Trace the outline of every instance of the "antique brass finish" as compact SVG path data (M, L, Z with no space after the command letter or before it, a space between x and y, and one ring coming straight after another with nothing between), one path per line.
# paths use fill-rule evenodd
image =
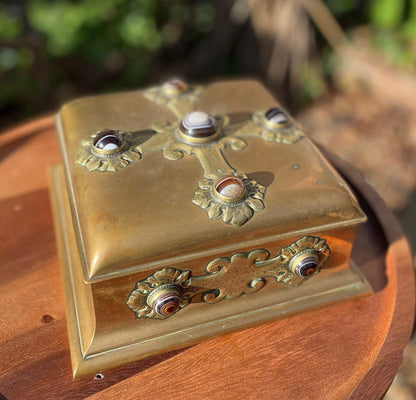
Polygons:
M341 229L354 226L365 219L355 199L343 181L332 169L289 117L291 127L271 130L263 124L265 111L278 104L262 86L252 81L214 83L198 91L200 95L185 103L175 97L175 105L181 104L185 114L196 109L219 116L215 123L222 134L211 143L196 146L186 143L177 136L177 128L184 114L179 117L166 106L161 106L147 99L149 91L140 91L75 100L64 106L57 119L63 157L71 200L72 213L85 279L90 282L133 273L142 270L154 270L186 260L194 260L196 254L206 254L213 258L221 254L225 245L232 252L239 252L243 244L249 250L264 243L278 241L282 236L293 237L293 233L310 234L327 229ZM108 158L91 154L92 132L113 128L126 133L126 149ZM245 182L246 196L238 201L228 202L216 195L213 187L218 180L229 175L240 177ZM76 164L82 144L81 154L85 154L87 169ZM99 172L106 169L119 170L115 173ZM348 257L349 246L340 251Z
M318 272L329 257L330 250L324 239L311 236L306 236L280 250L277 256L270 259L270 253L264 249L260 249L245 253L237 253L229 257L223 257L210 261L205 268L207 275L193 276L190 270L185 271L169 268L158 271L145 279L136 283L136 287L130 294L127 300L127 307L136 314L136 318L168 318L177 311L191 303L193 299L201 299L206 303L216 303L224 299L233 299L245 294L255 293L266 285L266 277L272 277L278 282L291 286L298 286ZM169 313L161 313L156 311L153 304L154 298L167 292L171 297L174 292L178 297L176 309Z
M213 306L198 300L197 296L192 298L192 306L186 308L161 322L158 318L132 318L132 314L125 302L135 282L146 280L164 290L168 284L169 290L175 290L190 277L191 270L168 268L164 271L154 271L154 280L148 275L138 274L92 283L84 283L75 233L71 221L68 195L62 169L55 166L52 170L53 191L52 199L62 274L63 278L72 364L75 378L81 377L125 364L147 356L194 344L206 339L320 306L371 293L371 288L357 269L343 262L339 265L339 250L334 250L319 274L300 286L291 286L276 284L266 284L263 289L250 296L237 296L231 301L220 301ZM202 275L204 271L194 267L195 263L186 263L196 275ZM334 236L330 232L321 235L328 237L336 248ZM204 277L207 289L212 283ZM235 296L237 293L228 293L227 296ZM222 284L217 282L216 287L221 288ZM238 280L239 274L232 278ZM232 276L232 268L228 273ZM345 245L347 241L340 240Z
M72 364L75 378L114 367L152 355L197 343L203 340L284 316L370 293L371 289L350 258L357 227L366 220L354 196L343 180L326 161L288 114L268 109L281 107L261 85L253 81L217 82L202 88L174 81L145 91L106 95L72 101L59 110L57 122L63 165L52 168L52 201L64 286ZM195 110L215 117L215 130L180 133L182 118ZM200 113L190 119L188 127L201 123L202 130L209 121ZM200 135L208 137L209 141L198 143L191 139ZM97 145L102 138L103 133L111 137Z

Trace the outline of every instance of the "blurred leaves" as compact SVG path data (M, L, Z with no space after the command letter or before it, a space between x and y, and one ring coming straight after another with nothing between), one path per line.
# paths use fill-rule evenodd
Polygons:
M374 26L380 28L384 28L391 29L397 27L403 18L405 2L404 0L372 0L370 4L370 19Z
M151 50L156 50L161 46L163 38L160 32L158 31L154 20L139 13L134 13L126 16L121 22L119 28L120 35L125 43L133 47L139 47Z
M17 18L9 15L8 16L5 10L5 7L0 5L0 41L6 41L14 39L17 35L21 33L23 27L23 23Z
M373 43L376 48L380 50L391 64L405 69L412 70L416 67L416 54L415 50L416 30L416 0L397 0L393 1L387 0L372 0L369 4L369 15L371 31L373 36Z
M28 0L24 2L16 2L9 0L0 5L0 112L15 110L24 116L25 111L36 112L46 107L54 106L69 98L91 91L139 87L151 75L162 69L167 61L178 53L187 56L204 40L204 36L213 30L218 0L196 0L191 4L185 0ZM233 0L221 0L223 5L230 5ZM156 70L152 70L151 64L159 66ZM186 66L186 58L181 63Z
M325 66L338 43L333 24L330 30L330 13L321 11L328 8L346 30L363 24L369 26L373 45L383 53L390 62L402 68L411 69L416 66L416 0L302 0L146 0L5 0L0 5L0 115L24 117L26 113L34 113L53 107L68 99L85 93L129 89L179 74L192 80L208 79L228 74L247 74L260 77L284 99L285 92L298 103L313 100L326 92L331 72Z

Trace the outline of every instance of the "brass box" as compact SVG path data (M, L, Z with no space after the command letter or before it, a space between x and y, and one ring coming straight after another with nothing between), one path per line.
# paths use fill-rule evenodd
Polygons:
M371 292L371 288L355 267L350 257L357 226L366 219L350 189L288 114L282 110L274 98L256 81L218 82L200 88L175 80L151 89L79 99L64 105L56 118L64 165L52 167L52 194L57 237L65 291L72 364L75 377L91 374L148 356L181 347L280 317Z

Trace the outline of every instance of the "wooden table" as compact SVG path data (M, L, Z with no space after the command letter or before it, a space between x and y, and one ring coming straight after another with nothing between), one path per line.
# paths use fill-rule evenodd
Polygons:
M356 170L331 156L333 162L362 195L361 203L370 219L360 231L353 255L375 290L374 295L278 321L216 339L182 350L143 360L92 378L72 381L63 299L48 191L47 166L60 160L52 117L48 116L0 134L0 300L3 312L0 324L0 393L8 399L160 399L347 399L377 399L384 394L397 371L412 329L415 301L413 270L409 248L396 220Z

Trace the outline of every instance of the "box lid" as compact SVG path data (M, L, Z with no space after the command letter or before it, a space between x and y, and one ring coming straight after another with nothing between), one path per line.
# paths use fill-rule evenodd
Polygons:
M217 254L225 249L230 252L249 245L258 246L266 242L300 233L339 228L364 221L365 217L348 186L288 115L283 113L275 99L255 80L212 83L204 87L189 86L176 81L151 89L79 99L64 105L56 117L80 255L86 281L102 280L194 259L202 255Z

